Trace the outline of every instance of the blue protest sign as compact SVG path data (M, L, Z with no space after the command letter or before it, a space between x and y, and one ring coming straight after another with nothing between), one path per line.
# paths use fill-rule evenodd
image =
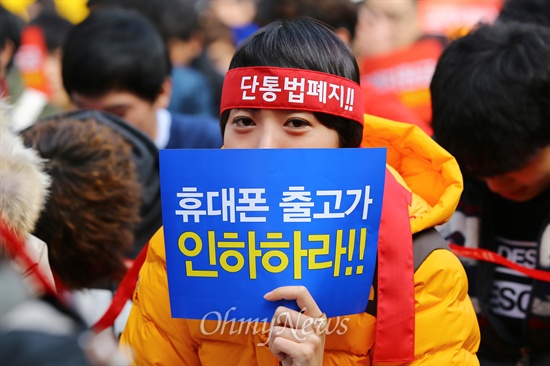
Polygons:
M269 321L280 302L273 303L264 299L263 295L279 286L298 285L306 286L319 306L329 317L363 312L367 305L375 264L385 176L386 150L377 148L363 149L288 149L160 150L161 195L170 301L172 317L198 319L217 319L228 312L236 319ZM297 307L289 301L283 305Z

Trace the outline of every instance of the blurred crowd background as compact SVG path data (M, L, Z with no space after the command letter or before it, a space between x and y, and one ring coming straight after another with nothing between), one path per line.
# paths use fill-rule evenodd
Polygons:
M63 40L72 27L87 17L89 13L104 7L120 7L133 9L148 17L157 27L167 46L172 67L172 92L168 109L179 113L205 115L217 118L223 78L236 46L257 28L276 18L306 15L322 20L335 28L339 35L349 43L356 55L361 69L366 112L394 120L418 124L431 135L430 120L431 116L428 86L438 57L448 40L461 34L480 21L490 22L495 19L502 5L502 0L408 0L404 1L348 0L289 1L263 0L5 0L1 0L2 12L17 16L9 22L2 14L2 27L7 36L2 47L2 59L0 75L2 95L7 96L15 109L14 116L18 131L25 128L38 118L71 108L71 102L64 89L61 77L61 56ZM19 23L10 27L12 21Z

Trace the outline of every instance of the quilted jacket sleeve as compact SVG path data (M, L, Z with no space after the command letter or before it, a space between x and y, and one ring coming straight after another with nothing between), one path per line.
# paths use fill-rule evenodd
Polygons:
M480 334L476 315L468 294L468 280L462 264L452 252L440 248L431 253L417 270L414 277L415 283L415 360L412 365L479 365L476 354L479 346Z
M476 353L479 347L480 335L476 315L468 294L468 284L466 274L461 263L453 253L444 249L439 249L434 251L428 256L415 273L415 360L411 363L376 363L383 366L398 365L479 365Z

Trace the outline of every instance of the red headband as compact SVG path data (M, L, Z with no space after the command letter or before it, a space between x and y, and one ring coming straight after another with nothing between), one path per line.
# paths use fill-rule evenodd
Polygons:
M319 112L339 116L356 121L363 125L363 111L361 87L351 80L338 76L321 72L301 69L269 67L243 67L229 70L225 76L223 87L220 112L230 109L246 109L253 108L302 110L312 112Z

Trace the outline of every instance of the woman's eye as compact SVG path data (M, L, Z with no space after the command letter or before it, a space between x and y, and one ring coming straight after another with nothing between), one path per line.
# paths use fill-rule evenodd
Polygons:
M247 127L252 126L255 124L253 120L247 117L237 117L233 119L233 124L237 125L239 127Z
M286 126L294 128L301 128L310 126L311 124L305 120L301 119L289 119L285 124Z

